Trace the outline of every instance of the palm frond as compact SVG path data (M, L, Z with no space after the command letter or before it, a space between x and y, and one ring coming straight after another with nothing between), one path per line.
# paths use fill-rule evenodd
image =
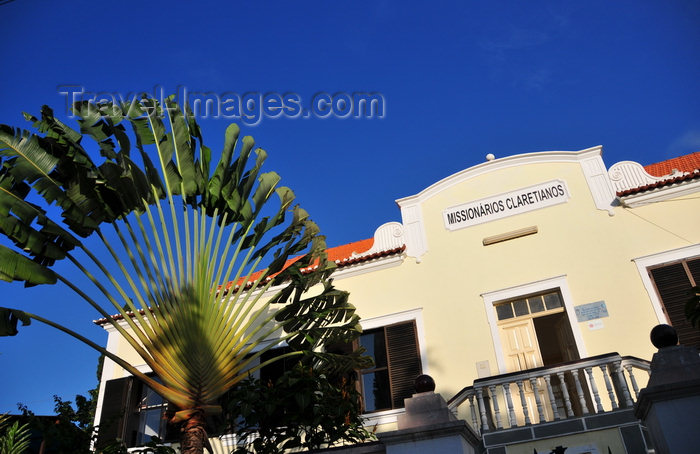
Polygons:
M124 369L146 381L154 390L189 414L211 406L219 396L267 362L260 362L261 355L284 342L293 348L291 355L317 355L315 360L342 368L348 361L320 353L325 342L348 341L360 334L358 318L345 293L334 288L328 280L336 265L327 261L325 240L307 212L294 204L294 192L280 185L280 175L262 170L268 154L249 136L239 140L240 130L235 124L227 128L222 153L210 175L211 151L203 145L201 132L187 105L183 110L170 99L162 106L152 99L129 106L76 104L80 134L57 120L48 108L42 109L41 119L26 116L45 135L41 136L0 125L0 155L5 158L0 175L0 233L12 239L18 250L0 249L0 279L20 279L31 285L60 281L86 301L117 330L160 379L157 383L121 358L110 356ZM0 334L16 331L18 321L30 318L47 323L103 351L82 336L37 315L3 308L0 314ZM91 290L79 287L50 268L56 260L66 259L94 286ZM83 136L96 142L102 162L95 162L81 144ZM93 235L100 240L102 251L87 246L77 238ZM140 153L129 153L133 143ZM49 215L59 211L59 221ZM131 139L125 125L130 125Z
M29 446L31 434L28 424L20 424L19 421L16 421L5 429L4 433L0 433L0 452L4 454L23 454Z

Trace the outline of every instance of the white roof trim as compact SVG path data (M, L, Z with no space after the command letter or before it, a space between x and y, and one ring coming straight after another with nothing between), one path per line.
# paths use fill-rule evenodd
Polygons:
M700 189L700 180L696 179L687 181L683 181L676 183L631 194L618 197L623 206L629 208L633 208L653 203L677 198L697 193Z
M648 173L641 164L633 161L622 161L611 166L608 172L611 181L616 191L621 192L626 190L640 187L660 181L671 178L670 176L658 177L653 176Z
M550 151L530 153L506 157L481 163L447 177L428 187L415 195L395 200L401 210L407 256L415 258L417 263L421 262L423 255L428 252L429 247L424 225L421 204L442 191L475 177L502 169L537 163L576 163L581 167L592 194L595 204L598 209L607 211L610 215L614 215L613 204L615 197L615 192L609 180L608 174L602 159L602 145L578 151Z
M602 145L597 146L578 151L553 151L537 152L515 155L484 162L461 171L447 177L433 184L415 195L397 199L396 202L400 207L408 206L422 202L447 189L452 186L483 174L510 167L519 166L526 164L552 162L580 162L593 156L600 156L602 153Z
M400 248L405 245L404 233L404 229L402 224L398 222L388 222L375 229L373 244L371 248L365 251L358 253L353 251L351 255L343 260L336 260L335 263L338 264L348 261L373 255Z

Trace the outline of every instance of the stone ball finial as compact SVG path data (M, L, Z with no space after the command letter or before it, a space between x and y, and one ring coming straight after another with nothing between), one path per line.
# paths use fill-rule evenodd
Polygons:
M417 377L414 382L414 386L417 393L430 392L435 391L435 382L433 378L428 375L423 374Z
M650 334L650 338L653 345L659 349L674 346L678 344L678 336L676 330L672 326L665 324L659 324L652 329Z

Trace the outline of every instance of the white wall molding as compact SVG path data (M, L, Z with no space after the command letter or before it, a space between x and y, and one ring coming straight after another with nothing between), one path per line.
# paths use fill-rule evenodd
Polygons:
M339 280L363 274L400 266L403 262L405 258L405 254L398 253L387 257L382 257L362 262L357 264L345 266L336 270L332 275L333 280Z
M378 425L393 423L397 422L398 415L405 413L405 408L400 408L396 409L382 411L371 413L363 414L362 417L365 427L372 427Z
M404 206L399 203L401 211L402 219L405 231L406 254L411 257L414 257L419 264L422 256L428 251L428 245L421 207L418 201Z
M616 193L609 176L601 155L602 151L602 147L597 147L601 152L597 155L591 156L581 161L581 165L595 204L599 210L607 211L610 216L614 216L614 211L613 204L616 198Z
M96 426L100 424L101 413L103 405L106 383L109 380L113 379L116 365L111 359L105 356L104 358L102 372L100 380L97 403L96 404L94 422ZM105 328L108 332L107 344L106 344L105 349L111 353L115 353L120 339L120 335L115 328L109 325L109 329Z

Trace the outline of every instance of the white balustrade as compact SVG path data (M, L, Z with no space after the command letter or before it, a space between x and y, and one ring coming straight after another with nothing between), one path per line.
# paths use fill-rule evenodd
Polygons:
M496 427L497 429L501 429L502 427L500 419L500 412L499 408L498 397L496 393L496 385L495 384L488 386L493 404L494 415Z
M548 395L549 400L553 414L554 421L560 419L558 411L558 407L551 384L551 375L546 375L542 378L544 378Z
M478 432L498 430L588 415L594 413L603 413L633 406L640 389L648 381L649 362L633 357L622 357L615 352L549 367L544 367L475 380L474 385L464 389L450 400L449 407L460 414ZM517 386L517 391L513 391L513 385ZM630 387L634 394L634 400L630 392Z

